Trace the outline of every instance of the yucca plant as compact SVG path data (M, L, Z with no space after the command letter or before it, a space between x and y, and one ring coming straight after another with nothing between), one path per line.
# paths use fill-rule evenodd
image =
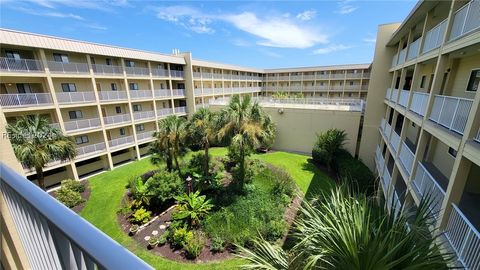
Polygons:
M321 162L324 162L326 166L328 171L331 171L331 169L334 164L336 158L340 151L344 146L347 139L347 135L344 130L340 130L333 128L335 129L330 129L322 133L317 135L317 139L314 146L314 151L319 152L320 159L322 159ZM312 155L315 159L315 153L312 153Z
M253 249L239 248L240 252L238 256L247 260L247 264L243 265L242 269L343 269L374 270L403 269L448 269L453 257L449 254L442 254L438 245L439 235L432 236L428 226L433 226L428 202L423 200L417 208L408 209L392 210L390 214L384 205L379 204L376 199L362 195L353 195L343 187L332 191L330 195L319 201L306 202L300 209L300 215L295 223L294 231L292 236L297 243L288 252L263 240L255 240Z

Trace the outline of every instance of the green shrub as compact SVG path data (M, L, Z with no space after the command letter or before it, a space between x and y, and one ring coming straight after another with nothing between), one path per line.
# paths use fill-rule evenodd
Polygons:
M210 250L213 252L223 252L225 249L225 245L224 241L221 237L215 236L211 238L211 245Z
M67 179L62 181L61 182L61 187L67 189L69 189L76 192L81 193L85 191L85 187L81 182L71 179Z
M326 165L327 161L327 153L321 148L317 146L314 146L312 150L312 159L317 163L322 165Z
M317 161L321 163L326 165L328 171L330 171L332 167L335 163L339 153L342 149L347 139L347 135L344 130L334 129L330 129L317 135L317 139L315 143L314 147L312 151L312 157Z
M274 183L272 190L272 194L278 196L287 195L288 197L292 197L296 186L294 181L290 175L285 169L276 167L275 167L270 168L270 169L272 173L272 179Z
M142 207L143 208L140 208L135 211L130 219L131 222L138 224L144 224L148 222L150 220L151 216L151 212L149 211L148 211Z
M151 204L161 205L167 201L172 199L176 196L183 194L185 191L185 183L180 177L176 171L169 172L167 171L160 171L147 180L145 184L146 188L151 199Z
M342 179L352 182L350 186L354 188L358 188L358 191L372 195L375 191L375 177L368 167L359 160L351 156L349 152L342 150L338 156L336 165L339 177Z
M286 232L287 226L286 222L283 220L271 220L267 225L265 228L265 233L264 231L265 239L266 239L270 241L273 241L282 237L283 237Z
M160 246L164 245L167 241L169 235L169 231L168 230L166 231L162 234L161 234L159 238L158 245Z
M184 243L183 247L186 252L186 257L190 259L194 259L199 256L205 244L205 238L204 234L198 231L196 231L191 238L187 238Z
M58 201L59 201L68 207L71 208L78 205L84 201L81 196L80 193L73 190L66 188L62 187L56 191L56 197Z
M190 231L185 227L180 227L182 228L177 228L177 229L173 231L172 241L172 245L178 248L184 247L185 243L190 242L193 237L193 235L192 231Z

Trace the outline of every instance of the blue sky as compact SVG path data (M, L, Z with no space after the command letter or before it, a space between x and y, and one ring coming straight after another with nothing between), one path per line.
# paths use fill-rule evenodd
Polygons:
M132 48L169 53L175 48L185 51L191 51L195 58L260 68L322 65L357 63L367 63L372 61L377 28L379 24L403 21L415 4L415 0L389 1L357 1L353 0L321 1L185 1L83 0L0 0L0 27Z

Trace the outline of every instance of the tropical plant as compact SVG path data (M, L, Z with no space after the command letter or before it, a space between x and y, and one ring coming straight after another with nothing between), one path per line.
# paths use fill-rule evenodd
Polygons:
M151 211L148 211L142 207L135 211L130 219L131 222L138 224L144 224L148 222L150 220L151 216Z
M196 193L185 194L181 196L177 196L175 197L178 202L175 213L173 215L174 220L187 220L188 224L193 227L197 225L202 217L203 218L212 208L213 206L210 199L206 199L206 195L200 195L199 191L194 192Z
M234 95L226 108L221 111L219 117L219 124L220 128L218 133L218 137L229 145L229 155L235 159L239 170L238 173L239 179L236 179L242 188L244 183L246 170L246 158L256 149L265 144L270 144L275 136L275 128L269 116L266 114L258 103L259 102L252 102L250 95L242 98L238 95Z
M180 171L179 158L185 154L187 149L186 144L186 139L188 132L186 119L175 115L171 115L166 118L159 121L159 131L154 133L155 141L151 144L150 151L152 155L152 164L159 164L163 161L165 161L169 171L173 170L173 163L175 163L176 170Z
M190 135L194 141L200 145L204 149L204 154L203 175L208 177L209 173L209 160L210 162L209 150L211 142L214 141L217 133L216 124L216 114L205 108L201 108L195 112L190 120Z
M133 198L137 204L142 205L149 205L150 203L151 195L149 194L149 190L148 186L144 183L141 177L131 178L129 184L130 192Z
M26 116L21 118L13 125L8 124L6 128L15 154L20 163L25 167L32 168L36 171L36 176L40 187L45 190L44 167L50 162L56 160L62 161L71 160L76 156L76 148L75 144L71 138L63 135L62 131L56 128L51 126L47 118L37 115L32 116Z
M56 191L56 199L62 203L66 206L70 208L74 207L74 206L78 205L84 201L81 196L80 193L70 189L63 187Z
M156 173L145 182L146 191L149 198L150 203L157 206L162 204L169 200L174 199L174 197L185 193L185 186L184 182L178 174L177 172L160 171Z
M315 143L314 148L312 153L312 157L318 162L323 163L327 166L327 170L330 171L335 162L336 158L339 153L343 148L347 139L347 135L344 130L340 130L333 128L335 129L330 129L322 133L317 135L317 139Z
M295 224L295 229L292 236L296 243L292 249L288 252L261 239L255 241L254 249L239 248L240 252L238 256L248 260L243 269L364 269L370 270L391 269L448 269L453 257L448 254L442 254L439 245L440 235L434 235L430 233L429 227L434 225L429 206L428 200L422 200L418 207L397 209L393 204L391 212L375 198L360 194L355 195L341 187L334 190L321 201L305 202L300 209L300 215Z

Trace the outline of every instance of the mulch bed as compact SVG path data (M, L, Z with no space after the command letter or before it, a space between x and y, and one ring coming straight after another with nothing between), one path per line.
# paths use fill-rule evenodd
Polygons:
M85 180L81 182L84 186L85 188L84 192L80 193L81 197L81 198L85 201L80 204L75 206L76 207L70 208L70 209L76 213L78 213L77 214L81 212L85 206L90 196L91 192L88 180ZM48 193L53 197L56 198L56 191L52 191Z

